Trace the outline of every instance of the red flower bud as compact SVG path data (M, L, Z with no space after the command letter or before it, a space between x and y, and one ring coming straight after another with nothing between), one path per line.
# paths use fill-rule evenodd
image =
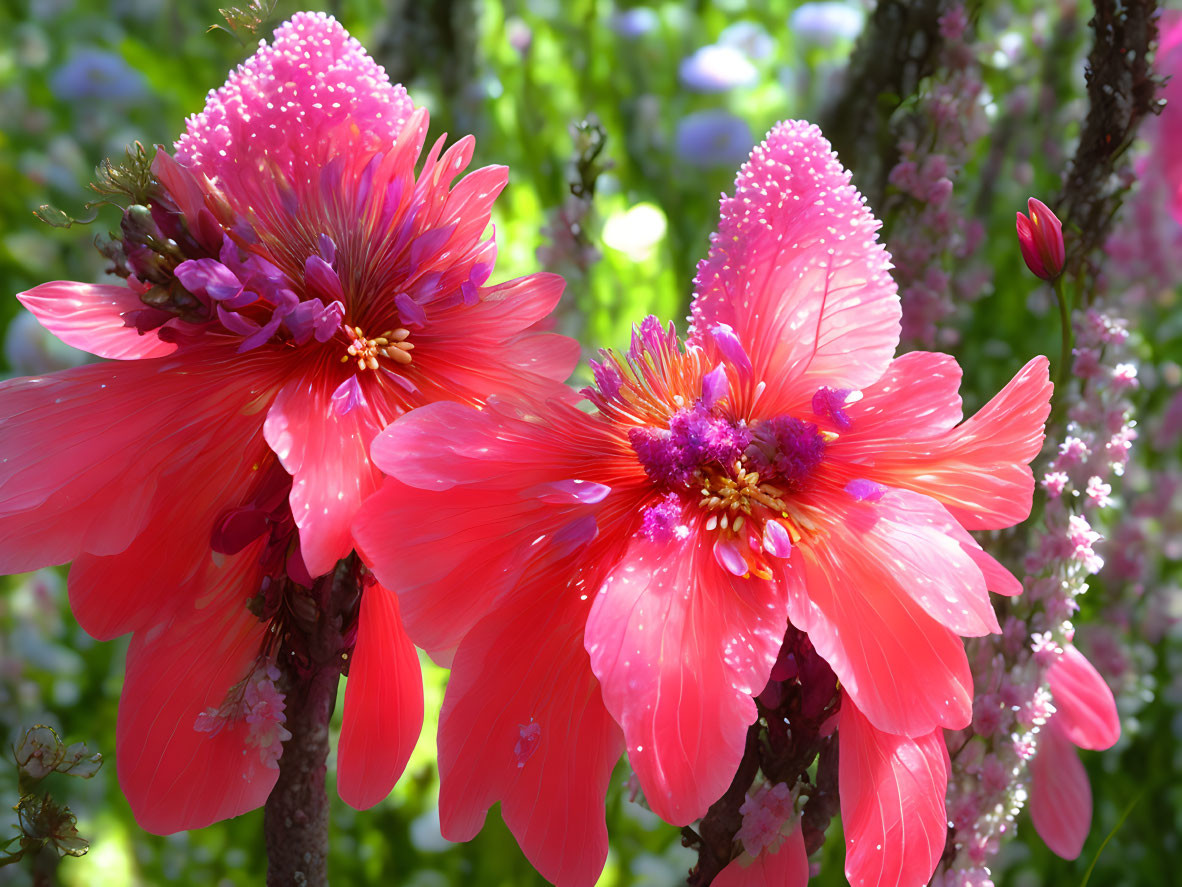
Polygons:
M1029 269L1038 277L1048 280L1055 278L1061 273L1065 259L1065 250L1061 222L1047 206L1036 198L1028 198L1029 217L1018 211L1016 221L1017 234L1022 255Z

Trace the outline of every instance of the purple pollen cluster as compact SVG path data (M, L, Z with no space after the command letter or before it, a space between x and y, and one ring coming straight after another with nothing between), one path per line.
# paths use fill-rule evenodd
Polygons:
M800 489L824 458L825 442L816 425L788 416L779 416L753 427L750 446L746 448L747 463L765 480L776 483L791 490Z
M648 540L658 542L667 542L683 538L689 534L689 528L681 523L682 505L676 494L668 493L656 504L644 509L640 533Z
M684 487L690 483L695 471L702 467L713 464L727 467L740 457L750 442L750 435L746 428L713 415L700 403L691 408L679 410L671 417L668 430L645 427L632 428L629 433L630 442L649 477L662 487Z

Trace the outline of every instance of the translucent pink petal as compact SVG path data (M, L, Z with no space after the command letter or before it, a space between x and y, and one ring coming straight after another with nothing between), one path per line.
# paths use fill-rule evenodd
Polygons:
M141 335L136 328L135 315L147 307L129 287L124 285L102 285L61 281L54 281L16 295L45 328L68 345L101 357L115 359L138 359L164 356L176 350L176 344L160 340L156 330Z
M0 522L0 571L19 572L71 560L80 554L111 555L124 551L144 527L154 507L161 477L195 460L217 438L223 418L233 433L244 404L265 397L278 380L275 362L267 356L234 362L232 352L210 349L146 361L131 361L83 366L44 377L13 379L0 384Z
M935 388L925 374L935 369L931 361L908 356L898 360L888 388L873 386L865 390L863 400L846 408L854 428L831 446L833 455L877 482L922 493L942 503L966 529L996 529L1010 526L1028 517L1033 493L1033 476L1028 464L1041 449L1052 389L1046 357L1033 358L1005 387L976 414L950 431L946 428L949 398L933 391L928 405L940 419L929 434L913 432L900 440L896 423L881 418L897 410L917 421L917 427L922 427L920 402L907 411L899 402L910 399L913 384L918 392Z
M69 590L71 608L80 625L93 637L104 641L154 622L159 612L177 599L193 600L207 593L201 578L215 556L208 546L217 518L241 503L251 490L251 477L267 459L273 459L260 434L260 416L222 410L197 416L185 456L159 475L151 508L141 531L122 553L104 556L83 553L76 557L70 569Z
M798 824L792 834L785 839L775 852L765 850L753 859L745 852L739 857L731 861L711 882L714 887L805 887L809 879L809 866L802 831Z
M342 415L332 402L332 388L324 384L325 380L315 376L294 380L281 390L268 411L264 426L265 439L293 480L290 502L293 516L299 529L302 555L311 576L325 575L337 561L352 551L351 522L364 499L378 488L381 474L369 459L369 445L381 427L370 408L360 406Z
M1092 795L1087 775L1073 743L1058 726L1058 715L1054 715L1043 729L1036 756L1030 763L1031 782L1029 807L1034 827L1047 846L1060 857L1070 860L1078 857L1090 829L1092 814Z
M948 774L947 752L941 730L911 738L878 731L847 697L842 704L839 728L839 792L846 846L845 873L852 887L897 887L928 883L943 852L947 833L945 802Z
M794 626L807 632L818 653L830 664L853 702L879 730L919 737L938 727L961 729L971 722L972 679L961 638L929 615L913 600L910 586L914 564L896 574L881 558L883 552L898 552L888 534L897 524L887 521L870 523L872 504L830 513L818 537L807 537L793 549L790 565L781 574L789 592L789 619Z
M1112 747L1120 737L1120 720L1112 691L1096 669L1073 644L1066 644L1062 654L1048 669L1047 678L1057 712L1055 716L1056 726L1078 747L1093 750L1102 750Z
M751 359L754 379L767 384L758 409L778 414L801 408L820 387L861 389L883 374L893 355L900 332L900 307L886 249L875 241L879 223L867 209L818 128L799 120L777 124L737 174L735 195L722 200L720 225L707 258L698 267L691 339L710 346L712 328L724 323L733 329Z
M728 787L744 751L747 728L758 717L753 697L766 685L787 628L786 605L778 583L732 576L717 565L710 551L692 532L686 539L660 544L637 536L599 590L586 627L585 641L592 668L601 682L605 704L624 731L630 761L652 810L668 822L682 826L703 815Z
M414 109L402 86L391 85L384 71L333 18L322 13L301 12L278 28L270 45L262 47L231 75L225 85L209 95L205 109L188 120L187 131L176 143L177 159L231 190L261 169L276 170L291 182L303 182L338 154L379 150L394 142Z
M543 569L466 637L457 652L441 715L439 736L440 812L443 836L451 840L470 840L482 828L488 807L500 799L502 816L532 864L547 880L572 887L592 887L602 870L608 849L604 800L611 773L623 747L621 732L604 707L581 642L587 606Z
M440 313L441 322L446 319L448 336L481 341L505 340L514 334L526 330L549 315L560 299L565 283L560 275L548 273L536 273L495 285L481 288L479 292L480 300L472 305L455 306ZM474 173L465 179L465 183L473 177Z
M444 662L463 636L519 579L528 557L539 549L537 540L553 536L585 509L556 506L511 490L498 490L468 485L456 486L444 496L407 486L389 477L378 492L367 500L353 527L358 549L381 582L397 590L407 631L416 643Z
M396 595L375 583L364 590L361 601L356 645L352 656L346 684L342 727L338 748L337 786L341 799L357 809L367 809L387 797L403 771L421 732L424 710L422 676L416 650L402 627Z
M180 605L161 623L134 635L127 657L126 675L119 708L116 759L120 784L141 827L158 835L202 827L263 805L279 772L264 765L257 749L248 746L249 725L243 720L229 722L215 734L195 729L199 714L221 707L230 688L250 674L259 655L267 627L248 610L245 602L259 587L253 562L258 550L256 546L235 557L220 570L211 567L206 573L206 597L199 608L191 603Z
M523 401L498 400L484 409L438 401L410 412L394 421L373 441L373 460L382 470L402 482L426 490L448 490L463 484L479 484L482 489L520 492L535 485L566 478L590 478L596 460L587 457L588 452L602 457L615 451L631 461L637 481L645 476L624 436L602 420L561 402L551 402L542 407ZM612 470L600 464L598 468L608 474Z
M950 430L962 420L962 403L959 393L962 371L955 359L949 355L931 352L910 352L893 360L883 375L872 384L862 389L862 398L842 408L851 421L851 428L840 437L842 447L865 443L867 451L884 441L902 439L897 445L908 447L910 438L925 438Z
M962 636L979 636L1000 631L983 573L966 549L970 546L980 551L977 544L938 502L925 496L903 490L887 490L877 502L848 506L849 531L857 537L857 555L869 563L877 562L882 572L890 574L890 584L905 593L929 615L947 628Z

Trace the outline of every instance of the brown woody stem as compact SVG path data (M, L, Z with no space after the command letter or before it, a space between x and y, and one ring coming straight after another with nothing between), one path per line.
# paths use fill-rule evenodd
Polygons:
M286 692L286 727L292 735L283 748L278 779L264 810L264 829L268 862L267 887L327 887L329 807L326 785L326 764L329 747L329 724L334 711L345 643L342 632L348 611L355 605L359 592L360 573L354 556L341 561L331 575L319 579L310 594L316 605L312 623L289 628L300 635L282 646L277 662Z

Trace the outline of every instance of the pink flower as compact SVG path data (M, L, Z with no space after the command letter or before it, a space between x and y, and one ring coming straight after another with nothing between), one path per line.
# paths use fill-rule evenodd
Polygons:
M1159 22L1159 43L1155 61L1156 72L1167 78L1161 96L1167 102L1160 114L1155 148L1161 155L1155 160L1161 163L1166 186L1169 190L1168 204L1175 220L1182 226L1182 153L1177 150L1178 141L1182 138L1182 10L1163 10Z
M1073 859L1079 856L1091 824L1092 798L1086 773L1075 748L1098 750L1110 748L1120 737L1120 724L1113 694L1095 667L1073 645L1067 644L1060 658L1048 670L1047 675L1056 712L1047 723L1036 754L1031 763L1030 812L1035 829L1050 849L1062 858Z
M131 206L123 220L122 285L49 282L19 296L45 327L69 344L115 360L0 384L0 570L12 573L73 560L69 596L80 625L100 640L133 631L119 721L118 764L121 783L142 826L160 833L197 827L262 805L274 782L284 708L267 669L291 612L292 596L351 552L350 521L381 477L369 457L370 442L384 425L407 409L442 398L472 405L493 391L559 392L578 351L573 341L527 331L557 302L563 283L556 275L536 275L490 286L496 243L482 236L508 171L485 167L452 184L473 157L470 136L443 152L440 137L416 172L428 119L331 17L304 12L282 26L190 120L173 157L160 150L153 167L158 184L147 206ZM421 730L422 692L416 652L404 633L395 596L371 581L360 600L345 699L338 780L343 799L362 808L386 796Z
M1018 212L1016 216L1016 225L1021 253L1029 269L1038 277L1048 280L1055 278L1061 273L1065 258L1065 250L1061 222L1045 204L1033 197L1028 199L1028 216Z
M394 477L365 505L355 527L361 553L382 580L398 590L411 637L453 667L440 726L441 820L445 837L463 841L475 835L494 801L538 871L560 884L592 884L607 850L602 804L612 766L624 746L653 812L679 826L699 818L730 784L744 750L745 736L790 624L804 631L845 688L841 720L841 786L851 880L870 883L884 857L912 883L931 875L945 832L941 728L962 728L971 721L971 677L960 637L999 631L986 588L1013 595L1021 588L965 531L1007 526L1027 516L1034 484L1027 464L1041 446L1050 390L1046 359L1036 359L976 415L961 424L959 368L949 356L916 352L891 360L899 335L899 303L874 221L817 128L794 121L777 126L741 170L708 257L699 267L691 333L685 347L652 317L636 328L628 355L594 362L593 415L559 401L499 399L482 411L440 402L394 422L374 443L374 460ZM527 761L516 752L521 724L538 730ZM870 802L890 787L892 803Z

